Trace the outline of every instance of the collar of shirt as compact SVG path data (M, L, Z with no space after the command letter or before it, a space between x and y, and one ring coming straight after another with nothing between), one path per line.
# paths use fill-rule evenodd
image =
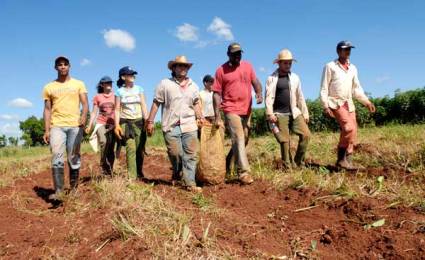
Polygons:
M192 82L192 80L188 77L185 78L184 81L180 82L179 80L178 82L178 79L174 77L170 78L170 80L174 82L178 85L183 88L185 88L191 84ZM187 80L186 84L184 85L181 84L186 80Z
M336 64L346 71L348 71L350 68L350 64L351 64L349 59L348 58L346 64L342 64L339 60L340 59L336 59L335 62Z

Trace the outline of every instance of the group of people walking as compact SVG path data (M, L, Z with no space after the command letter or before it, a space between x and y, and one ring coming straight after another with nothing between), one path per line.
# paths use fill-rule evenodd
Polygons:
M171 73L170 77L161 80L155 89L152 105L148 113L143 88L135 84L137 71L127 66L120 69L118 75L117 90L113 91L113 80L107 76L100 79L97 88L97 94L93 99L93 107L89 121L86 125L88 110L87 90L84 83L70 76L70 60L63 56L56 58L55 65L58 75L57 79L47 84L43 89L45 133L43 138L45 142L50 144L52 155L52 173L55 192L50 199L59 199L64 187L64 174L65 152L67 153L71 190L77 187L81 162L80 153L80 146L84 131L98 142L100 149L100 163L103 173L107 175L112 174L116 148L125 147L128 178L144 180L143 166L146 138L154 133L154 118L161 107L161 127L173 172L172 179L180 181L190 191L201 192L202 188L197 185L195 178L198 147L198 128L208 124L227 129L232 145L226 159L227 171L236 170L241 184L251 184L253 180L246 150L249 138L250 118L252 106L252 90L254 90L257 105L263 102L262 87L253 67L249 62L242 60L243 49L239 43L231 43L227 49L228 61L218 67L214 77L207 75L203 78L204 89L200 92L196 83L187 75L193 64L184 56L178 56L168 62L167 66ZM292 64L296 61L288 49L282 49L274 61L277 66L276 70L267 78L265 96L266 115L271 129L280 146L283 164L286 168L303 167L306 153L311 133L308 128L309 114L302 90L300 77L292 71ZM352 161L353 148L356 141L357 128L353 96L372 112L376 109L364 93L359 81L356 67L349 60L351 49L355 47L349 41L342 41L337 44L338 58L326 64L323 73L320 91L320 98L324 111L327 115L336 119L341 129L336 165L347 170L354 169ZM290 150L290 136L291 132L299 136L297 151L293 157Z

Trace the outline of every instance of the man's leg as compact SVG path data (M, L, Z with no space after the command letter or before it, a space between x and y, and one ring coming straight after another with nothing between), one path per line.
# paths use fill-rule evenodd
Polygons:
M278 121L277 124L279 129L278 133L274 134L280 145L281 151L281 157L285 168L291 168L292 157L290 149L290 137L289 126L290 116L288 115L278 115L277 117Z
M307 148L310 138L311 134L303 116L301 115L294 119L293 118L292 126L292 130L297 136L298 134L299 140L297 150L294 160L294 161L297 165L298 166L302 166L304 165L306 150L307 152Z
M237 161L239 177L243 183L249 184L253 181L249 174L250 172L250 168L246 152L245 146L248 140L244 136L249 134L249 116L243 119L239 115L227 113L225 114L226 122L228 126L231 137L232 143L232 153Z
M53 127L50 131L50 146L52 154L52 175L54 186L55 194L50 199L58 199L58 195L63 191L64 183L64 162L66 147L66 134L62 128L57 127Z
M350 169L351 165L347 162L346 157L347 153L352 153L354 146L357 128L355 118L355 112L349 112L347 103L337 109L333 110L335 117L340 126L340 138L338 146L338 152L337 165L343 168Z
M182 164L182 154L183 150L181 140L181 130L179 126L175 126L171 131L165 132L164 133L164 138L166 145L167 149L167 153L169 157L169 159L172 165L173 173L173 180L180 180L181 178Z
M191 187L192 186L196 186L195 177L197 159L198 143L197 135L197 131L191 131L193 132L182 133L181 137L183 152L182 161L183 169L183 176L182 176L185 186Z
M68 162L70 174L70 186L72 190L78 187L79 172L81 164L81 160L80 151L81 143L83 136L83 128L79 127L72 127L66 128L67 144L67 150Z

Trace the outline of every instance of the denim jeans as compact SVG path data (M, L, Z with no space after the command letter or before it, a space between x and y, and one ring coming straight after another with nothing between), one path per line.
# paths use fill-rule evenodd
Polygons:
M52 168L64 168L65 149L66 150L68 163L70 169L76 170L80 168L81 164L80 153L80 145L82 140L83 134L83 129L79 127L52 127L50 131L50 146L52 154Z
M182 171L182 178L185 186L192 186L196 185L195 179L195 175L197 159L198 141L197 134L197 130L190 132L182 133L180 126L176 126L170 130L172 131L164 132L164 137L167 148L168 155L172 165L173 171L173 176L179 175Z
M235 114L230 113L226 113L225 116L226 125L230 134L232 143L232 147L228 154L226 158L226 165L227 171L230 171L233 166L234 162L237 162L238 170L238 175L245 173L250 173L250 167L246 151L246 146L248 143L249 137L250 119L250 115L242 116Z

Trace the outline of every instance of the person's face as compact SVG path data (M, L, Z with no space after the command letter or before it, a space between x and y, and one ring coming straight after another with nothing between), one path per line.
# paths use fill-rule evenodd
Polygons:
M233 64L237 65L241 63L240 62L242 57L242 52L240 51L236 51L238 52L230 53L230 52L228 53L229 61Z
M185 64L176 64L174 67L174 72L177 78L178 77L186 77L188 73L189 67L189 65Z
M112 82L104 82L106 83L101 83L101 85L105 93L110 93L112 89Z
M56 64L55 68L58 72L59 75L63 76L67 76L69 73L70 68L70 64L66 61L65 60L61 60Z
M127 83L134 83L135 81L135 75L133 74L129 74L131 75L124 75L120 77L125 81L125 83L129 84Z
M211 91L213 83L214 83L214 80L211 80L204 82L204 85L207 90Z
M289 73L291 69L292 64L292 60L281 60L278 62L279 70L284 73Z
M342 48L337 51L339 58L346 59L348 59L350 56L351 52L351 48Z

